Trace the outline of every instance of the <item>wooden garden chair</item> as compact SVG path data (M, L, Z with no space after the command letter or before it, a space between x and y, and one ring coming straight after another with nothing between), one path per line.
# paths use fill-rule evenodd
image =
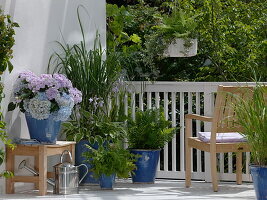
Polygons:
M219 86L217 92L213 117L209 117L192 114L188 114L185 116L186 124L185 130L186 134L185 142L186 152L186 181L185 183L186 187L190 187L191 183L191 149L194 148L207 152L210 152L210 160L211 174L213 190L216 192L218 191L217 160L216 153L236 152L236 180L237 184L242 184L242 152L250 152L249 147L244 138L238 133L242 129L234 123L235 119L235 115L234 104L236 101L235 95L241 96L244 99L252 97L253 93L252 87ZM211 132L202 133L201 136L198 132L198 137L192 137L192 121L193 119L211 123ZM208 134L211 137L207 137Z

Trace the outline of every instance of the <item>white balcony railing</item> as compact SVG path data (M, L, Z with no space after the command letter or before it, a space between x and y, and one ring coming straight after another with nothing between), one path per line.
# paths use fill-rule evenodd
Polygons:
M153 83L145 82L131 82L131 90L129 98L131 99L131 103L132 117L136 116L134 111L138 108L142 110L162 106L164 109L165 117L172 122L172 127L180 127L176 135L169 144L166 144L164 149L161 153L157 176L158 178L185 179L185 168L184 135L185 122L184 117L186 113L195 113L208 116L212 116L214 104L214 94L217 90L218 85L255 85L255 83L218 82L157 82ZM205 153L198 150L194 150L192 160L193 163L192 168L192 179L210 181L210 166L209 153ZM234 181L236 177L235 174L235 155L232 153L220 153L218 156L218 168L219 178L222 180ZM244 153L243 158L243 181L252 181L249 171L250 153ZM210 131L210 123L202 123L199 121L195 121L193 127L193 135L200 131ZM127 101L126 99L126 108L128 108Z

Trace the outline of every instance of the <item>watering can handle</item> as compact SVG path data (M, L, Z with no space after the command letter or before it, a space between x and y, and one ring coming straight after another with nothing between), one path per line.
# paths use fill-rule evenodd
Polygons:
M68 153L70 160L71 164L72 162L72 156L69 150L64 150L61 155L60 160L61 163L63 163L63 158L64 154Z
M77 166L78 168L82 166L84 166L86 169L86 171L82 178L79 180L79 184L80 184L87 174L88 172L88 167L84 164L79 164L81 165Z

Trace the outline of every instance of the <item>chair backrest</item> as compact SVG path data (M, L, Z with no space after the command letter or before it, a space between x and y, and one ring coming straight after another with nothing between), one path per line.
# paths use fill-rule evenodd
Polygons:
M246 100L252 98L253 94L253 86L220 86L222 85L218 86L217 94L215 104L213 120L212 125L212 132L221 133L234 132L238 132L242 130L241 127L237 125L236 121L235 112L235 104L238 103L238 98L243 98L241 99Z

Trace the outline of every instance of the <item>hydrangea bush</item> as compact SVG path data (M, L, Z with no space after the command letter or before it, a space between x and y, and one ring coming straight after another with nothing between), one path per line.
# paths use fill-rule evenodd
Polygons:
M71 81L61 74L41 74L40 77L29 71L25 71L20 73L16 82L14 86L14 96L13 101L9 104L8 111L14 110L16 106L19 106L20 110L29 114L34 118L40 120L46 119L52 116L55 121L66 121L71 114L72 110L74 106L82 101L82 93L78 89L73 87Z

